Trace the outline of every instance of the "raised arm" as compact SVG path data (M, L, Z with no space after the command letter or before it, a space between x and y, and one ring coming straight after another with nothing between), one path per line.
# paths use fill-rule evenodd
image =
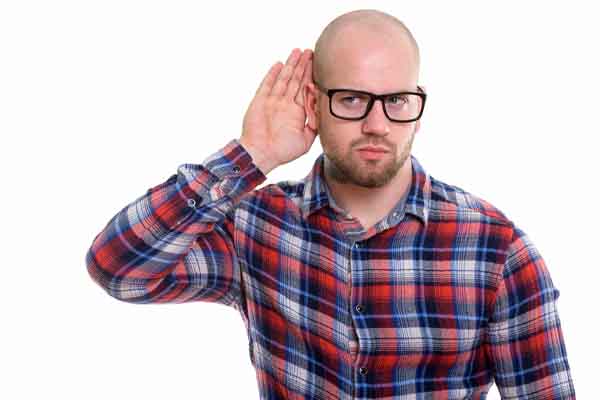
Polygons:
M304 106L303 88L312 80L312 50L293 49L284 66L280 61L273 65L262 81L245 115L241 138L233 140L199 164L182 164L172 176L162 183L152 188L118 212L95 238L86 256L87 269L93 280L112 296L120 300L135 303L214 301L230 305L240 298L240 272L235 245L235 212L241 199L266 179L266 174L278 166L298 158L309 150L316 136L314 129L305 124L306 116Z
M118 212L95 238L86 256L87 269L91 277L109 294L119 300L136 303L181 302L192 301L214 301L229 304L239 295L239 270L234 243L234 218L235 206L242 196L264 181L266 177L254 164L249 154L235 139L199 164L184 164L178 167L177 172L164 182L152 188Z

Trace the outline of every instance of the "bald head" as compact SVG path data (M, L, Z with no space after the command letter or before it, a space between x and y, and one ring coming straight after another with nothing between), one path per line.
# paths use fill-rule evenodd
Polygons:
M412 34L402 22L393 16L377 10L366 9L352 11L337 17L328 24L319 37L314 47L313 68L313 79L320 83L326 82L330 74L335 71L335 52L348 50L353 46L365 46L369 40L374 40L380 45L391 47L405 46L409 48L410 59L399 61L411 64L414 69L415 76L418 76L420 64L419 48Z

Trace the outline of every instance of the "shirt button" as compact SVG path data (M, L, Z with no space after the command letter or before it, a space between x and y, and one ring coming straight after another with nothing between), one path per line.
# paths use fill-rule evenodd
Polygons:
M397 217L399 214L398 210L397 212L396 210L393 214L393 217Z
M366 375L368 371L369 370L365 367L360 367L359 369L359 373L362 375Z
M364 307L363 306L359 304L360 305L356 305L355 308L355 310L360 313L362 313L364 309Z
M192 198L191 198L187 200L187 203L189 207L194 208L196 204L196 201Z
M361 244L357 242L354 244L355 249L356 248L360 248L361 246Z
M238 174L240 171L240 167L236 165L236 166L233 167L232 170L235 174Z

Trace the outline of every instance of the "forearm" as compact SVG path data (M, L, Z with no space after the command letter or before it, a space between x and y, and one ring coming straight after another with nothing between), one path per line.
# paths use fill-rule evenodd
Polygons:
M227 219L241 196L250 191L266 179L241 146L233 141L207 158L200 164L181 164L176 173L164 182L148 190L145 194L129 204L116 214L96 237L86 255L87 268L92 279L114 297L123 301L144 303L149 302L179 302L189 300L217 299L218 293L205 292L202 296L198 294L207 283L207 275L218 273L217 282L213 282L218 291L225 292L234 272L232 263L233 239L233 222ZM200 266L197 256L192 260L185 260L192 249L207 254ZM209 260L220 260L220 266ZM204 243L204 248L199 247L198 242Z

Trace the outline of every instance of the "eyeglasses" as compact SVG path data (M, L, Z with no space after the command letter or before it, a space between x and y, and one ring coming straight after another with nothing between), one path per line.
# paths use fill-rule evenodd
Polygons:
M316 87L328 96L329 100L329 108L332 115L341 119L348 120L360 120L367 116L376 100L381 100L386 117L393 122L410 122L418 120L422 115L426 99L426 95L421 87L417 86L418 92L406 91L377 95L369 92L358 90L341 88L339 89L326 89L314 81Z

